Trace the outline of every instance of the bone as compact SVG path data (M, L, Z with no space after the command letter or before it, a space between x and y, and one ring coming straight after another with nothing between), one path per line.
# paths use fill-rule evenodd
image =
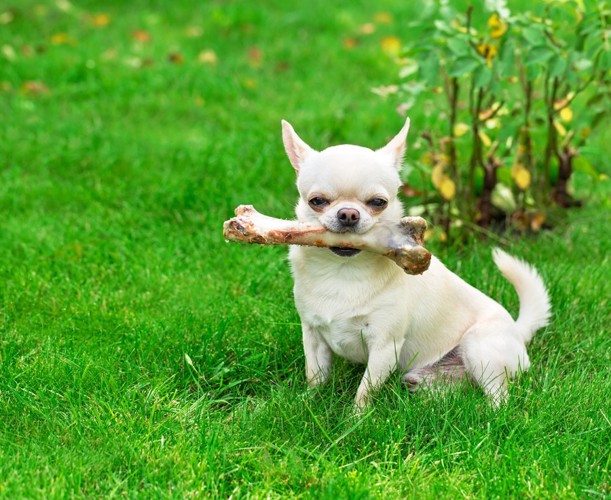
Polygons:
M414 275L421 274L429 268L431 255L423 246L423 235L427 226L425 220L420 217L405 217L394 223L377 223L367 233L359 234L350 232L338 233L329 231L320 225L274 218L261 214L252 205L239 205L235 211L236 216L224 223L223 232L224 238L229 241L265 245L298 245L320 247L337 247L357 249L382 255L392 260L407 273Z

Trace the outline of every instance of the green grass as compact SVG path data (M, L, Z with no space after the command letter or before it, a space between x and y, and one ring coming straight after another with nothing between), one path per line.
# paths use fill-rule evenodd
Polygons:
M0 496L5 498L104 497L204 497L457 498L525 497L558 499L609 496L610 403L609 266L611 224L608 215L609 180L599 184L586 207L566 214L555 230L532 239L512 240L509 250L537 265L549 286L554 306L554 322L536 336L530 348L533 368L512 385L510 403L494 412L478 390L466 387L453 393L409 395L396 378L389 381L364 417L355 419L351 403L363 368L338 362L330 385L306 394L298 317L294 309L285 249L232 246L222 240L221 225L239 203L252 203L266 213L290 218L295 197L294 173L284 155L278 121L287 117L306 140L316 148L347 141L376 147L381 145L402 126L392 101L373 96L370 87L394 81L398 67L379 48L383 36L406 38L416 9L405 2L307 2L240 2L82 1L65 13L54 2L8 1L0 10L10 22L0 25L0 231ZM491 243L476 242L460 249L432 247L452 269L517 312L517 300L511 286L500 277L490 260ZM394 20L366 36L358 30L379 11L389 12ZM608 161L606 142L600 137L591 150L592 161ZM111 23L103 27L90 26L88 13L108 13ZM214 50L219 61L214 66L196 61L202 50ZM151 42L138 44L131 38L137 28L151 33ZM49 92L28 92L27 81L42 81ZM53 45L56 34L65 32L74 43ZM181 65L168 61L170 52L182 54ZM186 34L192 25L203 28L200 37ZM343 45L347 36L359 42L352 50ZM248 54L254 46L262 52L261 60ZM412 124L419 127L419 110L413 110Z

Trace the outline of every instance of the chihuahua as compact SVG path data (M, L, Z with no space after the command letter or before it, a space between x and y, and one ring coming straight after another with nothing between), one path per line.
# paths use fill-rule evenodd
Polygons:
M295 303L301 319L307 381L310 386L320 385L329 377L333 354L367 366L356 395L356 407L361 410L369 401L372 393L396 370L400 370L410 390L438 382L468 377L480 385L496 406L507 398L507 378L530 367L526 346L536 331L547 324L551 314L549 297L542 279L534 268L496 248L492 258L500 271L514 285L520 300L519 316L515 322L504 307L464 281L433 257L429 269L421 275L409 275L384 256L349 248L324 248L291 246L289 254L294 281ZM297 174L298 201L295 213L299 221L319 223L331 232L365 233L381 221L398 221L403 215L403 207L397 196L401 183L399 174L405 153L409 122L408 118L401 131L383 148L374 150L354 145L338 145L317 152L303 141L288 122L282 121L283 142L289 159Z

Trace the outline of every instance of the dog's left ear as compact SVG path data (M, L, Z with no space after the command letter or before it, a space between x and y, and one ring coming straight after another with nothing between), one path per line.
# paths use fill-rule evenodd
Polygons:
M408 117L401 131L383 148L377 150L376 152L391 159L392 164L397 170L401 169L406 149L406 139L410 125L410 120Z

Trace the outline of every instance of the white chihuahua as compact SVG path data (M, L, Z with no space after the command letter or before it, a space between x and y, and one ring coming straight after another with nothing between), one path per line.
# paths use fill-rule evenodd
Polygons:
M356 404L360 409L366 405L373 390L381 385L395 369L408 372L403 376L412 391L421 383L429 384L439 379L454 379L467 376L476 381L497 405L506 398L508 377L528 368L529 362L526 346L536 330L546 325L550 316L550 301L543 281L533 268L497 249L492 257L502 273L515 287L520 299L519 318L515 321L502 306L458 277L433 256L429 269L420 276L408 275L387 257L353 249L292 246L289 255L295 282L294 291L296 306L301 318L308 384L314 387L328 379L334 353L354 362L366 364L366 370L356 394ZM300 196L296 209L298 220L305 222L318 222L330 231L364 233L380 221L398 221L403 215L403 207L397 197L409 123L409 118L400 132L384 147L376 151L353 145L339 145L317 152L302 141L288 122L282 121L285 150L297 174L297 185Z

